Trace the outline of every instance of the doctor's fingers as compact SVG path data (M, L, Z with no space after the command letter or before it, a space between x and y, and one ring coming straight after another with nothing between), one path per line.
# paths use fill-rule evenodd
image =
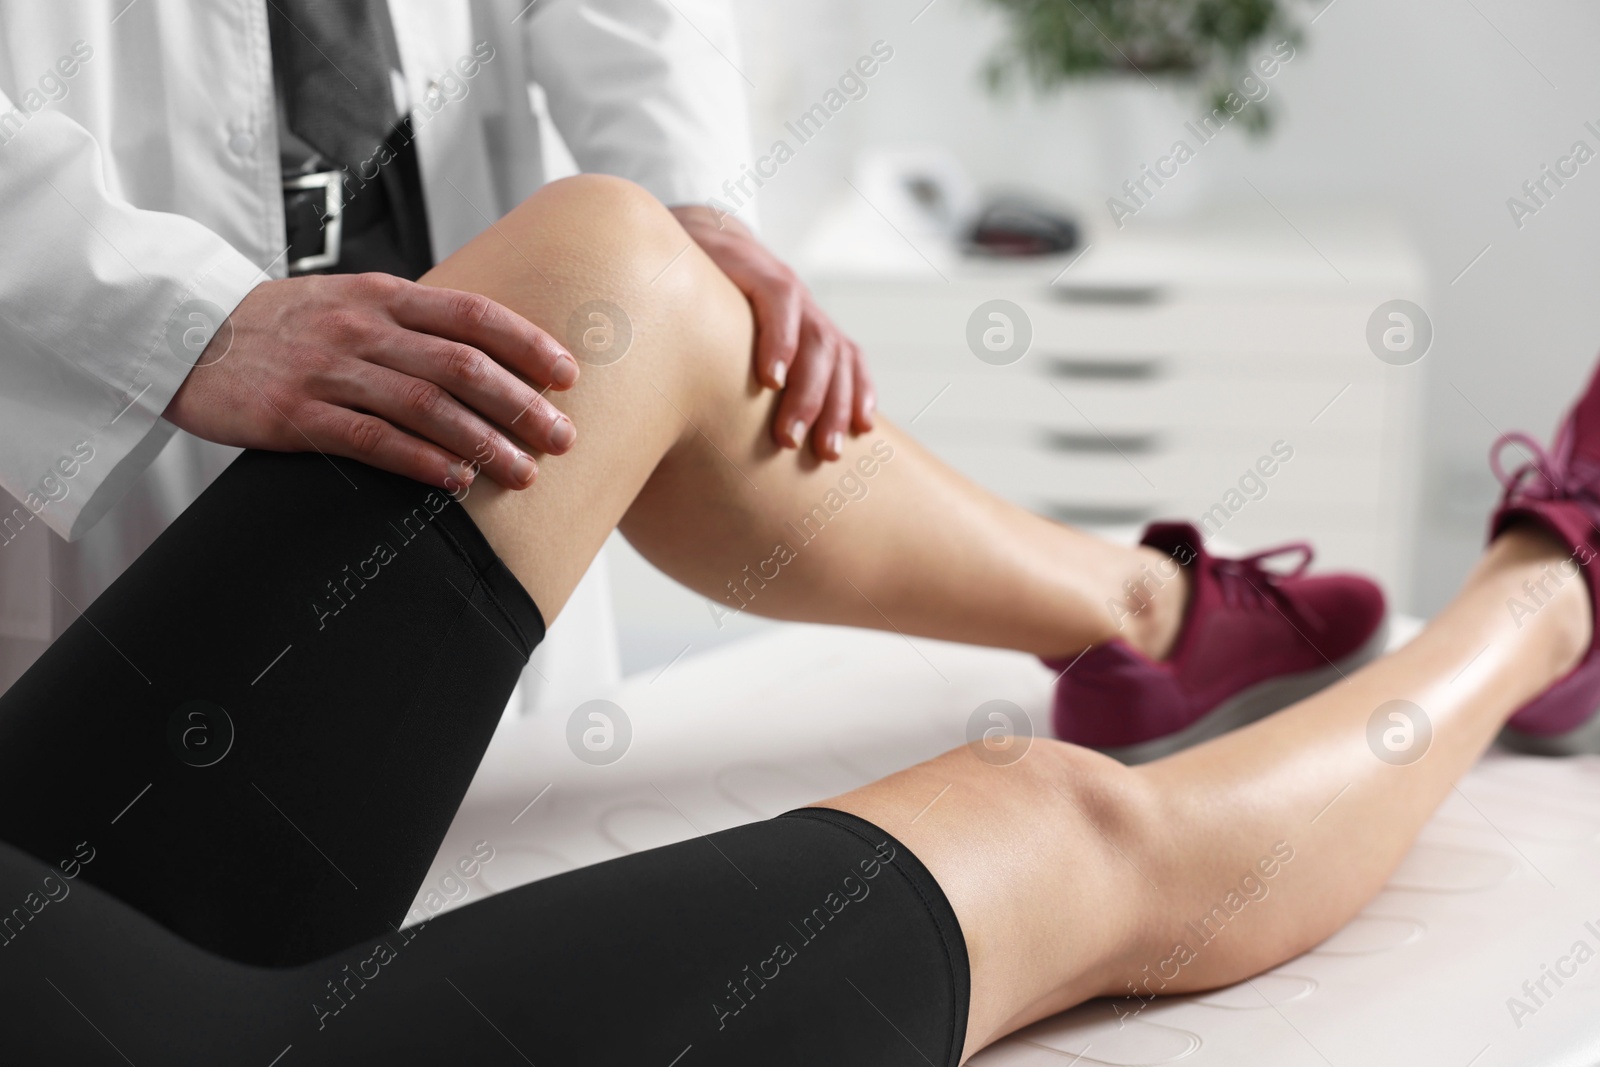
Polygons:
M875 416L877 400L876 390L867 367L866 356L859 346L852 341L849 345L852 351L854 364L854 373L853 378L854 390L851 421L854 432L858 434L869 432L875 425Z
M758 379L768 388L783 389L796 365L806 307L805 293L794 278L776 273L765 273L757 270L742 278L733 278L744 289L752 307L757 327L755 354L755 367Z
M836 337L816 329L816 322L808 320L791 377L778 405L775 432L778 442L797 448L802 447L823 409L838 363L840 354Z
M548 333L499 303L479 294L390 279L388 307L397 324L407 329L469 346L489 355L496 363L521 375L540 386L564 390L576 383L580 369L571 354Z
M473 465L507 488L522 489L531 484L537 472L537 464L525 448L500 428L466 406L448 390L422 378L414 377L367 362L353 365L342 377L339 386L325 400L349 405L351 417L366 411ZM525 438L552 436L552 422L566 423L565 417L541 400L542 408L516 420L512 431Z
M399 373L403 381L363 374L358 367L353 374L362 377L361 385L370 390L392 390L403 395L392 397L384 412L414 408L414 420L404 423L410 428L450 448L455 446L433 433L436 413L450 413L459 425L462 405L486 420L509 430L536 451L551 454L565 453L577 436L571 421L535 388L471 345L417 333L398 331L392 336L377 336L368 347L366 369L375 364ZM505 485L504 471L490 463L483 464ZM424 387L430 383L449 396L440 398ZM449 397L460 403L453 406L441 402ZM361 404L369 410L378 410L369 404Z
M845 435L851 431L854 395L856 387L854 379L856 364L849 342L845 342L841 347L823 405L815 423L812 435L812 446L817 455L826 460L835 460L841 457Z
M297 411L292 429L285 427L277 447L285 451L302 451L308 442L318 451L351 459L455 493L471 483L476 468L431 443L402 431L383 419L318 400L305 402Z

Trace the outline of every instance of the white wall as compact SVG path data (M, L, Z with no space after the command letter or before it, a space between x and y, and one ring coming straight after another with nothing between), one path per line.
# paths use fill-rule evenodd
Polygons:
M1309 29L1299 54L1271 84L1279 127L1259 145L1231 128L1180 174L1182 185L1128 225L1222 201L1241 201L1267 213L1245 177L1293 218L1296 205L1338 200L1384 205L1405 221L1433 275L1434 347L1422 364L1426 385L1427 486L1415 608L1431 611L1443 601L1475 554L1495 491L1483 457L1497 431L1521 426L1545 437L1600 349L1600 162L1590 164L1518 232L1505 201L1580 138L1600 150L1600 137L1582 128L1586 119L1600 127L1600 7L1586 0L1532 4L1495 0L1336 0ZM867 98L850 104L763 191L758 202L768 240L792 255L819 207L841 193L850 162L863 146L934 143L949 147L987 185L1026 185L1049 191L1103 222L1106 199L1139 161L1154 158L1202 107L1184 93L1089 85L1042 104L1029 96L995 101L982 89L977 70L1001 24L980 0L875 0L765 0L740 6L746 50L740 64L754 85L754 143L765 146L879 38L893 45L895 56L870 82ZM1492 249L1454 286L1453 279L1488 244Z

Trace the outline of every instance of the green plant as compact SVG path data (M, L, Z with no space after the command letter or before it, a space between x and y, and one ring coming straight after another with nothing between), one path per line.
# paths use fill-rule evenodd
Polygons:
M1012 24L1009 38L989 59L983 72L991 89L1000 90L1024 78L1040 91L1051 91L1069 81L1107 72L1137 72L1148 77L1175 76L1196 82L1214 107L1221 106L1240 79L1250 74L1250 54L1261 46L1285 40L1299 44L1299 29L1278 0L987 0L1008 13ZM1253 133L1264 132L1270 124L1270 111L1262 104L1253 104L1239 116Z

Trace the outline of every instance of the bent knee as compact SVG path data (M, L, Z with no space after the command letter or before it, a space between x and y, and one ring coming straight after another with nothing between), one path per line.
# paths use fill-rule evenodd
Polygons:
M573 297L615 300L646 285L689 239L670 212L643 188L625 179L584 173L544 185L429 272L424 281L478 292L523 308L565 314Z
M669 210L642 186L623 178L601 174L580 174L552 181L528 197L508 218L529 224L545 234L572 240L615 254L626 253L643 257L662 248L680 248L687 236Z
M579 244L579 254L592 259L591 278L611 280L615 292L598 294L613 301L634 319L633 325L666 328L702 361L710 362L700 369L715 372L713 354L722 350L732 354L726 369L738 371L742 382L753 337L752 312L745 297L660 201L637 183L608 175L582 174L552 182L527 201L537 204L542 225L575 219L570 240Z
M555 269L545 268L560 285L581 279L579 286L595 298L613 301L630 315L661 321L675 320L691 307L709 325L719 322L718 313L724 305L738 314L746 310L726 276L714 265L668 209L642 186L622 178L599 174L581 174L551 182L533 194L507 217L543 248Z
M582 209L591 212L603 210L622 211L666 211L662 204L644 187L630 180L612 175L593 173L581 173L551 181L540 188L529 199L541 198L577 202L583 205Z
M640 185L611 175L583 174L552 182L538 190L429 273L425 282L481 293L513 308L548 331L587 365L606 365L626 356L630 365L641 359L673 359L680 355L700 373L734 375L747 366L752 325L749 304L663 205ZM725 360L709 359L706 354L726 353Z

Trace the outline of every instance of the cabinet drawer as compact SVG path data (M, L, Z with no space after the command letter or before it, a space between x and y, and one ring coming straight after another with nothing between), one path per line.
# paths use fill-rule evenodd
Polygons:
M1181 503L1200 510L1233 494L1304 502L1355 503L1371 500L1382 472L1378 455L1330 448L1284 447L1290 459L1272 456L1272 442L1263 440L1250 449L1223 449L1194 445L1133 455L1113 450L1097 453L1055 453L969 439L927 442L931 450L963 474L1012 499L1102 504Z
M998 297L1017 303L1028 317L1033 337L1027 355L1015 366L1024 370L1062 358L1125 363L1180 354L1204 364L1250 368L1265 374L1293 375L1309 363L1345 356L1355 364L1377 364L1365 344L1366 321L1377 302L1360 297L1201 298L1180 296L1147 304L1091 306L1061 303L1049 294L964 293L943 289L913 294L875 292L871 285L847 291L826 288L818 295L825 309L874 359L914 366L931 366L947 372L984 367L967 345L968 318L987 300Z
M1013 422L1057 430L1139 434L1175 430L1217 428L1229 431L1291 436L1309 426L1328 424L1356 434L1374 434L1383 426L1385 391L1382 381L1370 376L1352 379L1321 374L1290 382L1239 375L1209 374L1170 364L1137 378L1049 378L991 375L942 376L936 373L875 369L881 408L892 417L929 433L934 425L963 425L979 431L986 424Z

